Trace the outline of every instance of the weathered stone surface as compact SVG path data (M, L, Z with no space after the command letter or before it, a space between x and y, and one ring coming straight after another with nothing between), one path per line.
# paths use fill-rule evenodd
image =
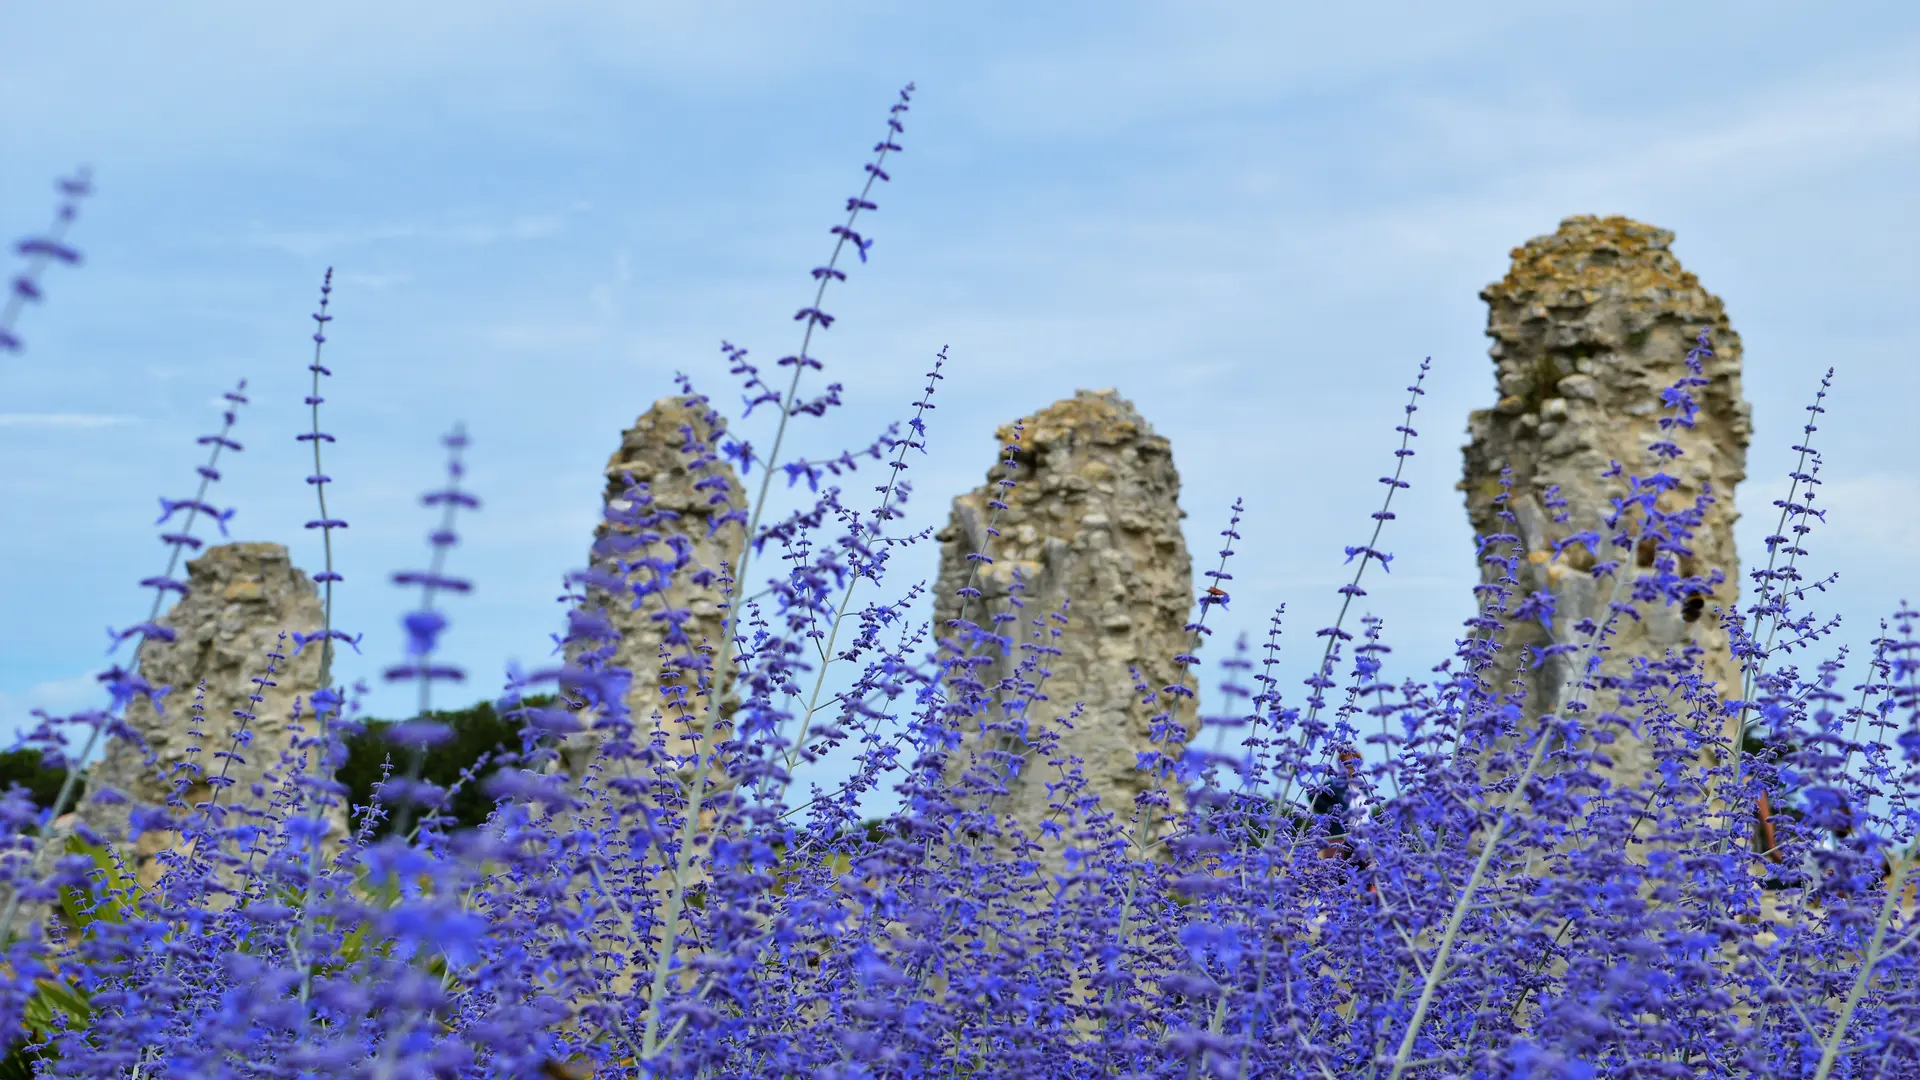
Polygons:
M1025 584L1019 618L1002 629L1017 642L1030 641L1034 620L1047 621L1069 599L1068 619L1041 689L1046 698L1027 711L1029 737L1048 724L1060 734L1059 754L1081 757L1091 792L1123 822L1133 813L1135 796L1156 783L1150 773L1137 769L1137 754L1150 749L1150 717L1166 708L1189 735L1195 727L1195 698L1161 694L1157 704L1142 705L1133 670L1155 691L1174 683L1193 688L1196 679L1173 659L1191 649L1192 567L1180 527L1179 480L1168 440L1154 432L1133 407L1112 389L1080 392L1024 419L1011 491L999 487L1007 467L996 463L983 486L954 500L950 522L936 537L943 546L935 598L935 626L944 636L946 623L963 613L958 591L970 582L983 594L965 605L965 618L986 628L994 613L1007 611L1016 572ZM1029 756L994 810L1013 814L1036 839L1041 821L1053 815L1046 783L1059 781L1064 768L1033 758L1028 745L1016 737L998 736L998 747ZM1023 655L1016 650L976 676L989 686L1011 673ZM968 554L985 551L992 557L976 575ZM1015 425L1006 425L996 435L1002 448L1015 440ZM1085 707L1069 728L1059 722L1077 703ZM1180 743L1160 744L1160 751L1177 757ZM997 518L988 503L996 498L1007 502Z
M1476 535L1516 531L1523 541L1517 597L1544 589L1555 598L1552 641L1575 641L1574 625L1584 618L1603 620L1612 585L1590 577L1594 558L1578 543L1554 556L1553 543L1583 529L1607 533L1601 519L1626 482L1601 476L1614 460L1629 474L1650 475L1657 463L1646 447L1660 437L1661 392L1686 374L1685 355L1705 327L1716 355L1704 361L1708 384L1695 389L1700 409L1695 428L1671 433L1685 453L1669 468L1680 484L1662 500L1662 509L1686 508L1709 487L1714 499L1692 541L1693 556L1679 561L1680 574L1706 576L1718 569L1725 578L1690 621L1682 605L1642 604L1640 621L1621 619L1601 672L1622 675L1636 656L1654 659L1697 645L1723 698L1739 695L1739 673L1715 609L1734 607L1740 576L1734 545L1735 487L1743 478L1752 422L1741 388L1741 344L1718 300L1669 251L1673 233L1624 218L1582 216L1563 219L1557 231L1513 250L1509 275L1483 290L1499 390L1497 405L1471 414L1462 487ZM1529 671L1523 646L1546 646L1549 635L1537 622L1511 627L1489 685L1505 691L1516 676L1527 686L1529 717L1558 710L1566 699L1574 656L1557 657ZM1617 780L1632 783L1651 765L1648 748L1628 738L1608 749ZM1508 529L1495 516L1502 466L1512 466L1516 529ZM1632 576L1652 573L1647 549L1627 559L1621 600L1629 598ZM1556 523L1544 495L1556 483L1566 501L1567 522ZM1482 566L1483 581L1494 581L1500 573Z
M667 625L654 617L670 606L693 612L683 629L695 647L707 649L712 663L712 698L722 714L701 721L717 729L711 738L724 738L724 720L733 712L731 653L721 636L728 601L720 576L738 569L746 531L736 520L713 527L723 515L744 505L744 492L731 465L723 459L711 462L703 474L689 469L688 440L710 444L714 435L706 406L677 396L659 400L623 433L621 445L607 462L604 500L618 509L626 506L627 478L645 486L653 509L678 516L643 531L603 521L596 529L592 566L621 577L643 594L636 609L634 591L616 597L598 589L589 590L589 605L604 611L620 636L614 662L633 673L626 699L639 741L663 720L676 753L688 752L673 736L683 729L660 684L668 662L660 656ZM562 752L569 772L579 778L598 749L599 737L589 730L568 737ZM611 529L644 542L619 556L603 552ZM680 564L661 591L656 569L632 565L641 559L666 559ZM668 646L673 657L684 655L685 647ZM687 700L699 708L697 697L689 690Z
M728 512L744 506L744 492L731 465L721 457L697 471L692 464L712 448L715 429L701 400L672 396L658 401L627 429L605 468L603 504L612 510L670 513L645 526L601 520L589 556L590 566L627 582L628 590L618 595L597 586L589 588L585 607L602 612L620 636L611 662L632 674L625 700L638 746L662 734L671 754L688 755L695 745L681 739L691 731L703 731L702 752L728 737L735 705L730 645L721 638L728 600L722 578L738 571L746 528L735 519L717 525ZM607 791L609 778L629 771L598 756L606 733L593 727L601 719L594 708L578 714L588 727L563 739L559 764L581 792L598 761L598 789ZM594 950L614 956L613 988L624 993L652 963L651 945L616 927L593 934ZM690 644L711 661L711 692L704 702L691 688L692 676L672 665L687 655L688 645L667 644L667 624L653 617L670 607L692 612L683 627ZM734 786L722 759L707 770L699 817L701 837L707 837L715 819L709 800ZM661 905L674 886L672 873L661 871L647 882L653 902ZM614 811L609 799L591 802L584 815L592 822L606 821ZM691 713L672 707L675 686L684 681ZM576 896L589 897L595 889L589 875L581 874L572 889ZM696 773L683 766L678 775L682 790L690 792ZM697 860L684 888L697 888L705 879ZM647 559L668 561L663 589L659 568L637 565ZM629 483L645 486L638 508L628 499ZM633 815L639 808L623 798L617 812ZM565 813L556 825L570 826Z
M138 746L115 739L91 773L83 817L108 839L121 840L132 804L163 805L174 791L173 770L184 765L198 771L184 798L188 807L205 800L212 789L206 779L223 775L234 782L220 797L220 805L265 810L285 769L281 759L294 740L293 706L298 697L305 736L316 735L309 700L319 686L321 655L317 643L295 654L292 633L312 634L322 625L323 611L313 582L292 565L285 546L267 543L234 543L212 547L188 564L188 591L157 621L176 632L172 643L150 638L139 647L139 673L151 683L173 687L158 709L141 697L128 706L125 719L154 753L156 761L150 766ZM142 879L151 884L160 870L153 857L173 840L168 834L146 833L136 842L134 852ZM244 724L250 742L231 759L215 755L235 750L234 735L243 725L234 713L249 708L255 718ZM208 684L201 719L196 726L191 708L200 681ZM114 807L94 798L105 788L128 797L131 803ZM282 653L269 687L255 688L275 651ZM335 807L330 831L336 839L345 835L345 807ZM302 750L296 761L302 772L313 769L318 755ZM264 700L250 705L248 698L257 691Z

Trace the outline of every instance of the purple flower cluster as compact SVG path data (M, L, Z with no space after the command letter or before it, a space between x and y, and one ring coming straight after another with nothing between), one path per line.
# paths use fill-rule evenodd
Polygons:
M1275 675L1285 612L1274 613L1258 659L1243 639L1223 658L1214 713L1189 732L1171 718L1186 682L1134 688L1161 711L1138 763L1152 778L1132 805L1103 805L1069 756L1043 822L995 811L1019 739L1047 759L1052 723L1081 711L1044 693L1061 637L1082 632L1068 609L1036 616L965 584L959 617L942 627L911 620L922 586L887 592L897 555L930 537L899 530L910 451L924 450L945 348L909 416L867 447L814 461L782 459L789 422L837 407L842 387L803 388L843 251L866 263L874 240L855 229L903 136L913 86L902 91L816 284L784 387L725 344L746 414L777 407L765 455L683 378L682 459L717 528L738 523L748 540L737 564L697 570L669 511L639 482L608 502L592 568L572 573L553 666L511 673L498 708L524 722L524 744L487 783L497 807L481 829L455 828L447 789L420 779L431 687L466 675L434 657L449 620L437 602L472 587L452 571L455 511L474 511L455 430L427 569L393 575L422 598L405 620L406 656L384 674L419 686L419 720L398 730L410 760L336 844L325 824L344 792L310 763L337 760L349 720L328 672L270 790L248 807L221 781L247 730L179 778L171 806L135 812L134 831L174 834L156 881L136 879L122 850L80 828L60 851L43 815L17 790L0 799L6 943L0 1022L21 1075L73 1077L571 1077L854 1078L1920 1076L1920 925L1910 898L1920 806L1920 613L1900 606L1861 672L1800 657L1832 628L1803 607L1818 588L1795 569L1818 519L1817 397L1765 567L1744 610L1701 611L1715 581L1679 572L1713 493L1676 506L1672 474L1712 342L1704 330L1666 405L1647 476L1612 467L1620 492L1602 528L1578 534L1605 605L1531 658L1569 673L1563 706L1547 714L1492 676L1508 624L1555 626L1554 596L1517 592L1518 530L1478 538L1489 577L1454 652L1424 678L1389 681L1382 621L1346 622L1370 564L1389 569L1385 540L1428 364L1408 391L1395 465L1333 625L1316 633L1320 661L1297 697ZM1617 628L1662 604L1723 620L1747 677L1740 688L1708 683L1697 651L1602 670ZM661 717L633 715L615 628L588 591L620 597L661 628ZM139 679L136 663L107 672L109 708L41 724L29 741L57 752L72 726L96 737L138 738L119 718L129 700L168 692ZM1226 612L1241 506L1236 503L1178 667L1199 668L1214 611ZM315 332L313 442L330 615L317 637L332 662L331 548L317 412L330 271ZM221 449L240 449L223 428L193 499L162 501L176 563L196 516L228 517L204 500ZM685 578L725 598L724 640L699 639L669 584ZM836 789L791 790L799 765L851 750L854 773ZM1651 747L1656 767L1637 784L1610 773L1609 746L1626 737ZM184 589L170 561L147 621L112 636L167 639L159 599ZM863 509L840 488L863 457L888 466ZM769 489L806 480L810 506L765 521ZM560 740L586 736L596 749L583 777L560 768ZM1018 431L1000 477L1003 492L1023 481ZM899 811L875 823L862 810L874 793L895 795ZM721 461L760 482L738 506ZM260 657L262 692L288 655L282 646ZM991 566L999 499L973 567Z

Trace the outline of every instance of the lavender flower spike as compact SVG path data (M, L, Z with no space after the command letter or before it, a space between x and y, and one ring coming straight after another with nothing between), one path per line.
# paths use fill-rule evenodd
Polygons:
M23 240L16 245L16 251L28 259L27 268L13 279L4 308L0 308L0 351L22 352L25 344L13 329L24 304L41 300L44 295L38 280L48 262L58 261L71 266L80 263L80 253L64 242L65 233L77 214L78 200L92 191L89 168L82 166L73 177L59 180L56 186L63 197L47 235Z

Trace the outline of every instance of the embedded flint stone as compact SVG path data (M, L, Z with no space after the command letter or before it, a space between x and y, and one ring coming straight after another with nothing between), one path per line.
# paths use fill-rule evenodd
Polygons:
M81 817L108 841L124 842L133 806L163 807L174 793L177 778L185 780L184 807L190 809L220 788L217 803L258 820L272 805L276 788L296 773L314 776L321 765L318 747L294 748L296 738L318 738L310 698L320 687L321 647L317 641L297 650L293 634L314 635L323 623L323 610L314 582L292 565L286 546L248 541L215 546L187 564L187 591L157 622L175 632L172 642L148 636L138 648L139 674L150 684L172 688L158 703L135 696L123 718L146 746L115 738L92 770ZM131 846L141 882L151 887L163 869L156 856L179 840L175 833L143 832ZM328 817L327 848L346 836L346 797L338 791ZM197 717L192 707L201 681L207 686ZM101 797L107 791L117 792L126 802ZM301 718L293 719L297 699ZM230 784L212 782L223 775Z
M1525 718L1559 712L1569 700L1578 652L1555 655L1533 668L1533 649L1582 640L1575 626L1583 620L1605 621L1612 583L1590 575L1597 558L1584 544L1555 545L1584 529L1610 536L1603 520L1627 481L1601 475L1617 460L1625 474L1647 477L1663 467L1647 446L1668 437L1685 452L1665 468L1679 483L1659 500L1662 510L1687 509L1705 491L1714 498L1674 570L1684 577L1720 574L1723 580L1688 604L1641 603L1638 618L1618 618L1601 666L1602 678L1625 676L1635 661L1696 654L1722 700L1740 696L1740 675L1718 612L1735 608L1741 576L1734 545L1735 487L1744 478L1752 415L1741 389L1741 344L1721 304L1669 251L1673 233L1625 218L1580 215L1563 219L1557 231L1514 249L1509 274L1483 290L1499 392L1495 407L1470 414L1462 488L1475 535L1518 534L1520 551L1512 605L1541 590L1555 601L1551 633L1537 620L1506 625L1497 662L1484 681L1495 692L1526 691ZM1685 357L1704 327L1715 355L1703 360L1706 385L1693 388L1699 411L1694 428L1661 430L1662 392L1687 374ZM1635 784L1652 765L1651 749L1624 730L1606 751L1616 783ZM1652 544L1627 553L1602 542L1598 560L1622 559L1621 601L1630 599L1633 579L1655 573ZM1503 466L1512 468L1512 527L1497 516ZM1482 584L1497 582L1504 570L1482 563ZM1552 485L1566 504L1557 510L1547 504ZM1506 556L1508 544L1483 554Z
M670 752L687 755L691 745L678 738L694 723L708 727L703 753L726 735L724 729L737 704L732 695L733 670L728 643L721 639L728 601L724 576L737 570L745 543L745 527L737 520L720 521L728 512L744 506L744 491L731 464L719 456L714 416L700 399L675 396L659 400L627 429L605 468L604 503L616 510L628 509L628 479L643 486L652 503L641 508L663 514L654 525L642 528L603 520L597 527L589 565L626 583L618 595L600 587L588 588L588 607L603 612L619 635L612 662L632 673L625 700L641 746L653 730L664 730ZM562 744L566 770L578 780L598 750L602 734L589 730L569 735ZM707 656L712 693L704 700L695 692L693 674L678 666L691 651ZM683 624L687 645L667 644L668 624L657 616L669 608L689 610L692 616ZM716 457L700 472L691 466L707 452ZM642 560L660 560L673 568L664 573ZM675 703L682 700L692 709L684 713ZM710 777L709 794L721 777Z
M1141 793L1166 787L1168 803L1148 814L1155 821L1180 807L1179 791L1138 767L1138 754L1154 750L1176 758L1195 728L1196 698L1165 692L1169 684L1193 689L1196 678L1174 659L1195 644L1186 626L1192 605L1191 563L1180 526L1179 479L1169 444L1113 389L1078 391L995 435L1001 448L1018 440L1009 490L999 483L1009 475L1004 452L981 487L955 498L949 524L937 534L942 555L935 595L935 631L944 638L956 633L947 623L958 618L1011 638L1010 649L974 645L993 662L971 676L990 689L1012 675L1034 642L1060 651L1041 658L1037 700L1010 718L1001 711L1007 692L997 692L984 734L977 718L962 751L1004 784L1006 795L992 798L992 810L1015 817L1028 836L1040 841L1043 820L1067 821L1048 785L1062 781L1070 757L1080 758L1089 793L1124 827ZM1157 744L1151 739L1154 715L1171 711L1172 736ZM1052 756L1036 753L1034 742L1044 729L1059 736ZM993 760L987 749L1021 757L1017 770ZM1137 682L1156 692L1154 704L1143 704ZM976 600L958 595L969 585L980 592ZM994 616L1007 613L1017 617L996 627ZM1053 618L1065 606L1065 623ZM969 558L983 552L991 562Z

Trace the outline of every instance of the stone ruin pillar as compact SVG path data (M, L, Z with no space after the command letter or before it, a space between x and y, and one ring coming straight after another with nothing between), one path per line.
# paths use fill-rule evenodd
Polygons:
M1475 535L1517 532L1522 548L1514 602L1539 589L1556 598L1553 641L1576 641L1574 624L1587 617L1602 622L1611 585L1590 577L1594 556L1577 543L1553 555L1553 543L1583 529L1608 534L1601 520L1626 480L1601 478L1612 460L1629 474L1650 475L1657 463L1646 447L1660 437L1661 392L1686 374L1685 355L1705 327L1715 355L1703 362L1707 385L1694 388L1700 411L1693 430L1673 429L1671 439L1685 451L1668 469L1680 480L1662 509L1686 508L1709 484L1714 498L1677 572L1705 577L1718 569L1726 579L1696 605L1641 604L1639 620L1619 619L1601 675L1624 675L1634 657L1654 659L1697 645L1722 698L1738 697L1741 677L1716 609L1735 607L1741 574L1734 547L1735 487L1743 478L1752 422L1741 388L1741 344L1718 298L1707 292L1668 250L1674 234L1622 217L1578 216L1563 219L1557 231L1514 249L1508 276L1483 290L1500 395L1494 408L1471 413L1462 487ZM1509 693L1517 676L1526 686L1528 719L1560 709L1573 671L1571 654L1529 671L1525 646L1544 647L1549 637L1537 620L1508 627L1488 686ZM1610 748L1616 782L1634 784L1651 768L1651 750L1624 733ZM1512 467L1514 529L1495 515L1502 466ZM1651 574L1652 550L1622 555L1603 547L1600 559L1624 558L1623 573ZM1543 500L1554 483L1567 501L1568 522L1558 525ZM1483 583L1497 580L1501 571L1482 566ZM1627 578L1620 599L1631 597Z
M715 434L705 406L678 396L658 400L628 428L604 469L603 505L627 510L628 476L652 497L649 508L678 515L646 529L602 520L596 527L589 565L637 586L656 580L652 567L622 568L644 558L683 561L663 591L648 593L636 609L632 590L617 595L595 585L587 590L587 607L603 612L619 636L611 662L632 674L625 699L636 745L645 746L660 732L672 754L688 755L691 746L679 738L690 729L662 690L662 671L687 648L671 644L667 660L660 655L667 627L652 617L669 607L688 609L693 615L682 627L696 649L707 649L712 663L711 705L689 690L690 722L707 731L702 750L730 736L730 721L738 703L732 692L731 643L722 638L728 601L721 575L737 573L745 541L745 526L733 520L714 530L714 520L744 505L745 495L733 467L722 458L711 463L705 477L723 480L723 487L695 487L702 477L689 469L688 438L710 446ZM594 951L615 955L613 988L623 993L645 974L651 946L617 930L592 934ZM597 760L604 734L594 730L596 709L577 714L587 728L563 738L558 766L579 789ZM715 764L708 773L704 802L733 786L723 765ZM617 533L654 538L630 550L610 551L607 541ZM671 874L662 870L648 883L656 901L671 888ZM700 831L708 836L716 814L709 809L699 809ZM603 766L597 783L601 791L623 769ZM583 874L570 889L582 898L592 894L591 882ZM597 822L608 810L605 802L590 804L585 817ZM684 765L677 774L684 790L689 790L697 773ZM553 823L556 832L570 827L569 812ZM702 869L696 861L692 887L702 878ZM726 496L723 505L711 501L716 491Z
M151 684L172 686L157 710L146 698L134 698L124 717L157 757L151 766L139 746L113 739L92 771L80 817L109 840L123 839L132 804L164 805L174 791L173 768L188 763L197 778L183 795L187 808L206 800L212 789L206 779L223 775L235 782L220 795L220 805L264 811L287 772L280 758L294 740L292 712L296 697L300 700L302 737L317 736L309 699L319 687L321 650L316 643L295 654L292 632L313 633L323 624L323 610L314 582L292 565L286 546L268 543L233 543L211 547L188 563L188 591L157 621L175 631L174 641L144 640L138 652L140 674ZM134 844L133 856L142 884L154 885L162 869L155 856L179 839L175 834L143 833ZM232 760L215 755L234 749L233 738L242 723L233 713L249 707L249 696L258 691L265 699L252 706L251 743ZM347 834L345 798L330 813L329 841L336 842ZM253 680L264 675L270 650L282 653L270 686L257 690ZM191 707L202 680L208 686L197 729ZM126 804L110 805L96 799L104 788L127 797ZM317 766L317 751L304 751L298 766L305 773Z
M1006 611L1016 572L1025 583L1017 619L1000 629L1018 644L1032 641L1035 620L1052 628L1063 599L1070 600L1063 634L1049 643L1061 651L1040 664L1051 671L1026 714L1030 734L1046 724L1060 735L1058 754L1081 757L1090 792L1123 825L1133 813L1135 796L1155 783L1150 773L1137 769L1137 754L1150 749L1150 716L1167 709L1191 737L1196 725L1196 698L1161 695L1155 705L1142 704L1131 668L1155 691L1175 682L1193 688L1197 680L1173 660L1195 644L1185 629L1193 603L1191 564L1180 526L1179 481L1168 440L1157 434L1129 403L1109 389L1078 393L1022 420L1023 433L1010 491L999 486L1007 467L996 463L983 486L954 499L950 523L936 535L942 546L934 615L936 635L949 636L946 623L960 615L962 600L955 594L971 580L982 596L966 602L966 620L990 629L992 614ZM1015 816L1030 837L1041 839L1040 822L1053 815L1046 784L1060 781L1064 768L1035 757L1019 737L995 736L997 747L1029 756L992 808ZM1025 654L1018 648L975 676L989 687L1011 672ZM1002 448L1015 439L1010 424L996 434ZM974 578L973 552L990 555ZM1069 728L1058 720L1085 704ZM1160 751L1178 757L1181 746L1161 744ZM996 520L988 502L1006 501ZM1170 811L1182 805L1176 788ZM977 742L961 747L962 760Z
M695 645L711 647L713 696L721 715L706 717L710 742L724 738L734 707L730 643L721 640L728 599L718 575L737 571L745 541L745 527L733 520L714 530L714 520L743 505L746 497L732 465L723 459L712 462L706 475L723 479L724 489L694 487L701 477L690 471L683 449L689 428L697 441L710 443L715 433L706 422L707 408L672 396L658 401L623 433L620 447L608 458L604 498L609 504L624 500L628 474L651 494L653 508L679 515L657 526L658 541L623 555L628 562L643 558L687 559L663 594L646 595L640 608L634 609L632 592L615 597L599 589L589 590L589 602L605 612L620 636L613 661L633 673L626 700L640 746L655 727L664 723L669 745L677 754L689 752L677 737L684 730L661 691L663 624L652 617L669 606L693 612L683 629ZM565 768L576 780L583 776L598 748L600 736L587 730L568 737L563 746ZM651 568L623 572L614 554L590 554L591 565L637 584L652 579ZM596 528L596 553L612 528L631 533L633 529L601 522ZM726 495L724 506L710 502L717 489ZM709 795L721 777L709 777ZM689 690L688 701L700 704ZM683 647L669 647L678 656Z

